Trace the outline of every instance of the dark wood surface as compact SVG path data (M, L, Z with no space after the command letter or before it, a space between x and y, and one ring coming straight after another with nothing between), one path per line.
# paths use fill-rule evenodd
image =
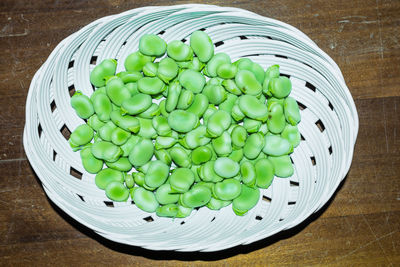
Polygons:
M360 120L360 128L351 169L333 198L322 211L314 215L296 228L248 246L242 246L216 253L183 253L157 252L122 246L103 240L72 220L48 200L24 154L22 136L25 118L25 102L30 82L34 74L57 44L66 37L92 21L101 17L141 6L183 4L189 1L85 1L63 0L57 1L1 0L0 5L0 230L0 265L12 266L31 265L67 265L118 266L123 265L146 266L203 266L328 265L348 266L353 265L400 265L400 38L400 0L355 0L327 1L323 0L217 1L203 1L205 3L244 8L288 23L302 30L336 61L341 69L356 103Z

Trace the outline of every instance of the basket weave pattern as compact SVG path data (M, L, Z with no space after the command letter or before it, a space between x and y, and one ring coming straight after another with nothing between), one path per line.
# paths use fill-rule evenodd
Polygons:
M42 183L45 191L51 200L73 218L106 238L121 243L144 247L152 250L215 251L256 241L295 226L322 207L330 198L349 170L358 129L358 118L354 103L339 68L329 56L316 46L314 42L293 26L240 9L205 5L176 5L178 6L140 8L97 20L68 37L59 44L33 78L27 100L24 136L24 147L31 164ZM280 64L281 73L290 77L293 87L291 95L300 103L302 120L298 126L303 139L291 156L296 171L291 178L275 178L273 184L262 192L259 203L243 217L235 216L230 205L217 212L203 207L192 212L189 217L181 219L160 218L142 211L129 201L125 203L111 202L94 183L94 175L87 173L82 166L79 154L72 151L65 136L84 121L77 116L70 105L70 95L77 89L90 96L94 91L89 81L89 72L105 58L116 58L119 63L117 71L122 71L125 58L132 52L138 50L138 39L145 33L159 34L165 41L180 40L186 42L192 32L200 29L206 31L215 43L215 51L228 53L233 61L241 57L248 57L265 68L273 64Z

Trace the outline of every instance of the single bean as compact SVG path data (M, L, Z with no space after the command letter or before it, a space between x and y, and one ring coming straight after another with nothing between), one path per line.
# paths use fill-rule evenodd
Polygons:
M242 94L242 91L239 89L234 81L235 80L227 79L223 81L222 81L221 85L230 93L238 96Z
M184 193L188 191L189 189L193 184L195 180L195 178L194 174L191 169L185 168L178 168L174 170L170 176L169 181L172 192L177 193Z
M298 124L300 122L301 118L299 107L297 102L294 98L290 97L287 97L284 102L284 112L286 120L292 125L294 126Z
M138 88L137 82L129 82L131 83L126 83L125 86L128 90L130 92L131 96L133 96L139 93Z
M122 71L124 72L119 72L116 76L122 79L122 80L125 84L130 83L135 83L140 79L144 76L143 75L141 72L137 71Z
M228 157L234 161L236 162L240 162L242 159L244 154L243 153L243 149L236 149L231 152L231 153Z
M168 43L167 48L167 56L177 61L188 61L193 59L193 52L192 48L181 41L177 40L175 40Z
M245 161L241 163L240 167L240 171L242 178L243 184L252 187L256 184L256 171L254 165L249 161Z
M165 108L167 112L169 112L173 111L176 107L178 103L179 97L182 89L180 83L176 80L170 84L168 88L168 94L166 99Z
M260 188L267 188L271 185L272 181L273 181L275 168L274 167L270 160L266 158L264 158L256 161L255 165L254 165L256 177L256 185Z
M210 104L209 104L206 110L203 115L203 123L206 125L208 121L208 120L211 116L212 115L218 110L215 106L216 105ZM207 101L208 103L208 98Z
M188 90L182 90L182 92L180 94L177 106L178 110L179 109L185 110L186 109L192 104L194 99L194 95L192 91Z
M153 62L155 58L153 57L148 56L144 55L138 51L137 52L131 53L126 59L124 63L125 69L128 71L138 71L138 72L142 71L144 65L148 62Z
M169 125L168 124L168 120L163 116L155 116L152 120L152 125L153 127L156 131L159 136L170 136L172 133L172 131Z
M248 187L247 185L242 184L241 187L241 192L239 196L232 201L232 208L236 215L242 216L244 215L258 203L260 196L260 190L257 188Z
M240 182L234 179L226 179L221 182L216 183L213 188L212 192L218 199L225 200L232 200L236 198L240 195L241 191L241 186Z
M86 124L79 125L71 134L69 139L69 143L72 148L77 149L82 146L87 144L93 139L94 133L92 128Z
M255 76L251 71L245 70L238 70L238 71L235 77L235 81L238 88L244 93L249 95L253 95L255 96L260 94L262 90L262 86L261 85L257 80Z
M110 182L105 189L106 196L110 199L114 201L121 202L123 202L127 200L129 196L129 190L125 187L123 183L117 182Z
M179 210L178 205L174 204L166 204L168 205L159 206L156 210L156 215L160 217L170 217L175 218L177 215Z
M287 124L281 134L281 137L289 141L289 142L293 147L297 147L300 143L301 138L300 133L298 130L297 126L294 126Z
M129 160L132 164L133 166L138 167L142 166L148 162L149 162L153 155L154 151L154 147L152 142L148 139L143 139L135 145L132 149L129 155Z
M139 51L143 54L149 56L161 57L161 56L165 54L167 48L167 44L166 43L163 39L158 36L154 34L145 34L140 38L139 43Z
M134 185L135 185L133 176L130 174L126 174L125 177L125 183L126 187L130 189L134 187Z
M160 79L166 83L168 83L177 76L178 72L178 66L175 61L171 58L167 58L169 57L162 59L159 63L158 72L157 70L157 75Z
M157 188L156 193L155 191L155 196L157 200L160 204L165 205L170 204L177 203L179 198L179 194L175 193L174 192L171 187L171 185L166 183Z
M132 168L132 166L127 157L122 157L117 160L118 161L112 162L105 162L108 167L114 169L121 171L126 172L130 171Z
M239 107L243 113L244 114L248 117L252 119L263 121L267 121L266 120L268 116L268 110L266 106L259 102L257 98L253 96L249 95L243 95L238 98L238 103Z
M273 103L275 104L271 104L269 111L269 119L267 120L267 124L268 128L271 133L278 134L282 132L285 127L286 123L286 120L284 115L282 106L277 103Z
M99 119L102 121L106 121L110 120L110 114L112 110L112 105L110 100L107 95L103 94L97 94L96 96L92 98L92 102L95 113L97 114Z
M172 159L167 150L164 149L154 150L155 158L156 156L157 160L160 160L169 166L171 165L172 161Z
M146 94L139 93L123 101L122 104L121 110L123 113L127 113L130 115L135 115L143 112L149 108L152 104L152 97Z
M232 145L231 138L230 134L226 131L219 136L211 140L215 152L219 155L217 156L228 156L232 151Z
M220 176L224 178L230 178L235 176L239 173L240 167L238 163L227 157L220 157L215 161L214 168L215 172ZM228 199L222 199L225 200L230 200Z
M279 177L285 178L289 177L293 175L294 171L293 165L289 156L287 155L283 155L285 156L273 157L272 156L268 158L271 161L275 171L275 175Z
M94 110L93 105L90 99L85 95L83 95L81 91L76 91L73 96L72 96L70 101L71 105L75 110L78 116L83 119L87 119L94 114Z
M230 64L231 62L229 55L228 55L225 53L217 53L210 59L206 65L205 70L205 71L209 77L216 77L217 75L217 70L221 65L226 64Z
M178 132L182 133L186 133L190 131L195 128L199 121L199 118L194 114L193 113L182 110L174 110L169 114L168 119L168 123L172 129Z
M201 166L198 170L198 174L201 179L206 182L219 182L223 180L224 178L220 176L216 173L214 168L215 162L215 160L211 160L202 165Z
M207 122L207 131L211 136L216 137L214 136L219 136L226 130L230 127L232 121L231 117L229 113L223 110L219 110L217 111L211 115Z
M138 132L140 128L140 124L138 119L134 117L127 115L125 116L121 115L119 110L115 110L110 113L110 115L111 121L117 126L127 131L132 131L130 132L136 133Z
M116 182L123 183L124 181L124 174L120 171L109 168L105 168L97 173L95 177L95 183L98 188L102 189L106 189L107 185L112 182Z
M151 77L155 77L157 75L159 63L151 62L147 62L143 67L143 72L144 76Z
M260 133L252 133L247 139L243 148L244 156L249 159L255 159L260 153L264 146L264 136Z
M138 118L139 120L140 125L140 129L138 133L138 135L144 138L151 139L155 138L157 137L157 133L155 129L153 128L152 121L151 119Z
M182 147L176 146L174 147L172 147L169 151L170 157L171 155L172 160L177 166L185 168L189 168L191 164L191 161L189 155Z
M130 98L131 94L129 90L125 87L125 85L120 77L114 76L107 81L106 85L107 95L112 102L113 103L118 106L121 106L122 103L125 99Z
M278 135L268 135L266 136L265 137L265 145L263 149L263 152L268 155L273 156L280 156L289 154L293 149L292 145L289 142L289 141L283 138Z
M212 151L208 147L204 146L200 146L198 147L192 151L191 155L193 164L199 165L206 162L210 160L212 155Z
M226 112L231 113L232 111L233 106L234 106L236 101L238 97L236 95L229 93L228 92L226 100L219 105L219 109L221 110L225 110Z
M292 87L291 80L285 76L281 76L277 78L271 78L268 85L269 90L275 98L282 98L287 97L290 93L292 89Z
M246 129L242 126L238 125L232 129L231 137L232 143L234 148L240 148L244 147L248 135Z
M194 93L200 93L203 89L206 82L205 78L203 74L197 71L190 69L186 69L181 72L178 78L180 83L184 88L193 92Z
M236 66L232 64L228 63L224 63L224 64L219 65L217 69L217 73L218 77L225 79L230 79L234 78L238 70Z
M150 187L152 187L157 188L163 184L164 184L168 177L169 173L169 166L160 160L150 161L150 165L145 175L145 183Z
M138 113L138 117L146 119L151 119L156 116L159 116L161 113L160 107L156 103L152 103L150 107L146 110L139 114Z
M108 121L105 125L100 128L98 132L103 141L111 141L112 133L117 127L112 121Z
M91 146L87 146L80 151L80 155L84 169L88 172L93 174L97 173L102 169L103 165L103 161L99 159L95 158L91 151Z
M132 191L131 196L136 206L142 210L150 213L155 212L159 205L153 192L152 192L141 187L137 187Z
M196 94L194 97L193 101L190 106L185 110L192 113L194 113L197 117L201 118L207 109L208 107L209 102L207 96L206 96L203 94Z
M211 139L207 137L206 138L207 129L204 125L200 125L200 126L187 133L183 140L184 140L185 144L191 149L194 149L200 146L203 146L210 142Z
M178 205L178 212L176 216L176 218L184 218L189 216L193 210L193 208L185 207L181 206L183 205Z
M193 51L201 62L207 62L211 59L214 54L214 45L211 40L209 36L205 32L201 31L196 31L191 34L190 39L190 45L193 50Z
M155 147L156 150L163 149L171 148L174 145L179 141L176 138L172 137L161 136L157 136L156 138Z
M87 121L87 123L93 130L98 131L101 127L105 125L105 123L100 120L96 114L92 115Z
M104 141L99 141L101 142L97 142L92 145L91 150L92 153L96 158L104 160L110 162L114 162L118 160L123 153L122 149L119 147L110 142Z
M205 96L207 96L209 103L216 104L214 105L218 105L221 103L226 100L227 96L226 90L220 85L217 85L209 84L205 86L202 92Z
M101 87L105 85L105 81L106 77L112 76L115 74L117 63L115 59L104 59L100 64L96 66L90 74L90 82L96 87Z
M120 146L127 142L131 135L131 133L122 129L118 127L117 127L112 131L111 136L111 140L115 145L119 145Z
M217 199L213 197L212 196L209 202L208 202L206 206L210 209L213 210L220 210L220 209L229 205L233 202L231 201L225 201Z
M205 205L210 201L211 197L211 192L209 188L205 186L196 184L188 191L183 194L182 193L181 201L183 205L192 208L200 207Z
M138 81L138 90L143 93L146 94L154 95L158 94L162 92L166 89L166 86L162 80L157 77L144 77Z
M260 129L262 125L262 122L258 120L248 119L250 118L244 118L243 123L243 127L246 129L248 133L254 133L259 132Z
M244 119L245 115L244 114L241 110L238 104L239 103L235 103L232 108L232 114L231 114L233 119L238 122Z

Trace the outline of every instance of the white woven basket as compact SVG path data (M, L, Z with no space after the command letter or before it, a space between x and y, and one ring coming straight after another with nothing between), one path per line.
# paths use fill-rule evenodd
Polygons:
M153 250L216 251L256 241L297 225L324 205L330 198L349 169L358 129L358 118L354 103L340 71L334 61L303 33L290 25L240 9L205 5L179 5L175 6L139 8L97 20L68 37L59 44L33 78L29 91L26 107L26 122L24 134L24 147L31 164L43 184L43 188L51 200L73 218L108 239ZM80 89L85 95L91 95L93 89L89 81L89 74L96 64L107 58L115 58L122 63L129 53L137 50L139 37L147 32L157 34L167 41L185 39L193 32L200 29L206 31L215 43L217 52L227 52L234 61L241 57L248 57L265 67L279 63L283 74L290 76L293 86L292 96L302 104L300 129L303 139L291 156L295 166L295 174L288 179L275 178L272 186L262 192L259 204L243 217L235 216L230 205L219 211L212 211L207 208L196 209L188 218L180 219L161 218L144 212L131 203L112 203L94 183L94 175L87 173L82 166L79 154L72 151L63 133L73 130L83 122L75 113L70 104L70 93ZM117 71L121 71L124 64L119 64Z

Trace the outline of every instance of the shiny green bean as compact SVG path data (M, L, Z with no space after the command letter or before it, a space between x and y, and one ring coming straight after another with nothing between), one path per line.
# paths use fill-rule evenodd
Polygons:
M273 157L272 156L268 158L274 167L275 173L276 176L280 177L285 178L289 177L293 175L294 171L293 165L289 156L287 155L283 155L285 156Z
M192 208L200 207L205 205L210 201L211 197L211 192L209 188L203 185L200 185L196 184L188 191L182 194L181 201L182 204L187 207Z
M125 69L128 71L142 71L144 65L148 62L152 62L154 61L154 57L152 57L144 55L138 51L137 52L131 53L126 59L124 63Z
M275 168L274 167L270 160L266 158L264 158L256 161L255 165L254 165L256 177L256 185L260 188L267 188L271 185L272 181L273 181Z
M98 188L102 189L106 189L107 185L112 182L116 182L123 183L124 181L124 174L120 171L109 168L105 168L98 172L95 177L95 183Z
M244 156L249 159L255 159L260 153L264 146L264 136L260 133L253 133L247 138L245 144L243 148Z
M184 193L188 191L193 184L195 179L194 173L193 173L191 169L187 168L178 168L174 170L173 171L169 178L169 183L171 188L171 192L176 193Z
M215 173L224 178L231 178L235 176L239 173L240 167L238 163L227 157L220 157L215 161L214 166ZM230 200L228 199L222 199L225 200Z
M193 101L190 106L185 110L192 113L194 113L197 117L201 118L207 109L209 104L208 97L203 94L196 94L194 97Z
M172 129L178 132L182 133L186 133L190 131L195 128L199 121L199 118L194 114L190 112L188 112L184 110L174 110L169 114L168 119L168 123Z
M156 193L155 191L155 196L157 200L160 204L165 205L170 204L177 203L179 198L179 194L175 193L174 192L171 187L171 185L166 183L157 188Z
M220 135L220 136L213 139L212 140L212 146L214 150L218 156L228 156L232 151L232 143L230 134L226 131Z
M168 43L167 48L167 56L177 61L188 61L193 59L193 51L191 47L178 40L175 40Z
M115 110L110 113L110 115L111 121L117 126L127 131L132 131L130 132L136 133L139 131L140 127L140 123L138 119L134 117L127 115L125 116L120 114L120 110Z
M115 144L120 146L127 142L131 135L131 133L122 129L118 127L117 127L112 131L111 136L111 141Z
M196 31L191 34L190 39L190 45L194 52L201 62L207 62L211 59L214 54L214 45L211 40L209 36L205 32L201 31Z
M260 196L260 190L257 188L253 188L248 186L242 183L241 187L241 191L239 196L232 201L232 208L236 215L243 216L258 203Z
M193 164L199 165L206 162L210 160L212 155L212 151L208 147L204 146L200 146L198 147L192 151L191 155Z
M289 141L289 142L293 147L297 147L300 143L301 138L300 133L298 130L297 126L294 126L287 124L281 134L281 137Z
M159 204L153 192L152 192L141 187L137 187L136 189L135 187L131 194L132 199L137 207L144 211L149 212L151 213L156 211L156 210L159 206Z
M210 135L214 137L219 136L226 130L230 127L232 121L229 113L223 110L218 110L211 115L207 122L207 131Z
M127 99L122 102L121 110L123 113L127 113L130 115L135 115L143 112L149 108L152 104L152 97L146 94L139 93Z
M118 161L112 162L105 162L108 167L114 169L121 171L126 172L130 171L132 169L132 165L129 161L127 157L122 157L117 160Z
M106 78L114 75L116 70L117 63L116 60L112 59L104 59L100 64L96 66L90 74L90 82L96 87L101 87L105 85Z
M181 147L177 146L173 147L169 150L170 157L171 155L172 160L177 166L185 168L189 168L191 165L191 159L187 152Z
M110 162L114 162L118 160L123 153L122 149L119 147L110 142L104 141L100 141L95 143L91 146L91 151L92 153L96 158L104 160Z
M87 124L83 124L79 126L71 133L69 140L69 144L73 149L77 149L82 146L87 144L93 139L94 133L93 129L89 126Z
M85 95L83 95L81 91L76 91L72 97L71 98L70 103L71 105L75 110L78 116L83 119L87 119L94 114L94 110L93 105L90 99Z
M152 56L159 57L165 54L167 48L167 44L166 43L163 39L156 35L152 34L145 34L140 38L139 43L139 51L143 54L148 56Z
M129 160L132 164L133 166L138 167L142 166L148 162L149 162L153 155L154 151L154 147L152 142L148 139L143 139L135 145L132 149L129 155Z
M188 108L193 102L194 98L194 94L192 91L188 90L182 90L182 92L180 94L177 106L177 109L181 109L184 110Z
M168 57L163 59L159 62L158 72L157 70L157 75L160 79L166 83L168 83L177 76L178 72L178 66L174 60Z
M102 169L103 165L103 161L99 159L95 158L91 151L91 146L86 146L80 151L80 155L84 169L88 172L93 174L97 173Z
M179 79L180 84L186 89L191 91L194 93L200 93L203 89L206 82L205 77L200 72L190 69L186 69L181 72L178 79Z
M236 198L240 195L241 191L241 186L240 182L234 179L226 179L221 182L216 183L213 188L212 192L218 199L225 200L232 200Z
M284 101L284 114L286 119L290 124L294 126L298 124L300 121L301 117L299 107L297 102L294 98L290 97L287 97Z

